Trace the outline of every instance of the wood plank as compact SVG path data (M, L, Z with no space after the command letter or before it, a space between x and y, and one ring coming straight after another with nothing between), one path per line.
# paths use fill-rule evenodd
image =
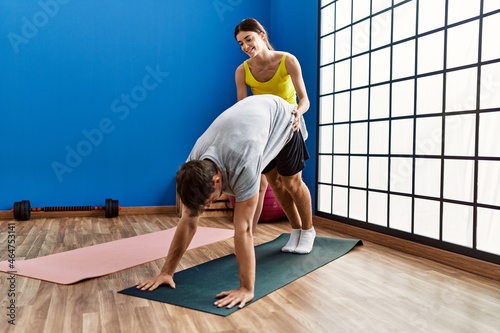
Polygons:
M118 290L129 287L158 273L163 263L162 259L106 276L67 286L62 286L21 277L16 277L16 326L9 325L5 316L0 321L0 332L140 332L258 332L267 331L279 333L302 332L356 332L360 331L379 332L468 332L497 333L500 326L500 282L412 254L377 244L378 240L374 235L363 235L364 245L353 250L348 254L263 298L228 317L221 317L167 304L117 294ZM170 228L176 225L178 217L174 214L144 215L126 215L111 219L100 217L73 217L32 220L16 224L16 257L21 258L35 257L72 249L87 244L95 244ZM235 247L232 239L188 251L181 261L178 269L184 269L233 252ZM287 221L259 224L255 236L255 244L266 242L291 229ZM315 220L315 226L319 236L345 237L349 230ZM200 226L232 228L231 217L207 217L200 220ZM4 307L9 283L3 272L0 276L0 299ZM8 222L0 221L0 240L3 236ZM2 247L0 261L7 258L7 251Z

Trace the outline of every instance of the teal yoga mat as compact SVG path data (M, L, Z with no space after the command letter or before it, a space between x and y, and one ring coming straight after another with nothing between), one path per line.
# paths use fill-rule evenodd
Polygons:
M214 307L215 295L222 291L238 288L239 282L237 264L235 255L231 254L181 271L175 273L176 289L172 289L168 286L161 286L153 291L140 291L135 286L119 291L119 293L181 306L222 316L226 316L238 310L237 306L230 309ZM251 303L330 262L346 254L357 245L363 245L361 240L346 239L326 237L316 237L312 252L305 255L281 252L281 248L285 245L289 238L289 234L283 234L274 240L255 247L256 259L256 277L254 298Z

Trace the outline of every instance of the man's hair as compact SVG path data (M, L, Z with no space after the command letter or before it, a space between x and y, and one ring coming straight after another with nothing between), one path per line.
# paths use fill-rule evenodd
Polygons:
M208 160L193 160L183 164L176 174L176 186L177 192L182 202L187 208L189 210L190 216L198 216L205 206L207 200L214 191L213 182L213 176L217 173L217 169L214 163Z

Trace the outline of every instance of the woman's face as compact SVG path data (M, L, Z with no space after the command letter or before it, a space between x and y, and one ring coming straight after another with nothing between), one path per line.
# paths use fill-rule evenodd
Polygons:
M263 47L266 47L263 39L261 34L251 31L241 31L236 35L236 39L242 50L245 53L250 57L253 57L257 55Z

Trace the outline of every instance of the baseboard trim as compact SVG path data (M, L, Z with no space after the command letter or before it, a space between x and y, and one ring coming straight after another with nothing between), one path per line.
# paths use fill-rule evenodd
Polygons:
M140 215L163 214L176 214L176 206L139 206L137 207L121 207L119 211L119 215ZM53 218L76 217L104 217L104 211L73 211L51 212L31 212L31 219L42 218ZM14 220L12 210L4 210L0 212L0 220Z
M498 281L500 280L500 265L484 261L422 244L372 231L343 223L320 217L314 216L314 224L328 230L357 238L393 249L437 262Z

